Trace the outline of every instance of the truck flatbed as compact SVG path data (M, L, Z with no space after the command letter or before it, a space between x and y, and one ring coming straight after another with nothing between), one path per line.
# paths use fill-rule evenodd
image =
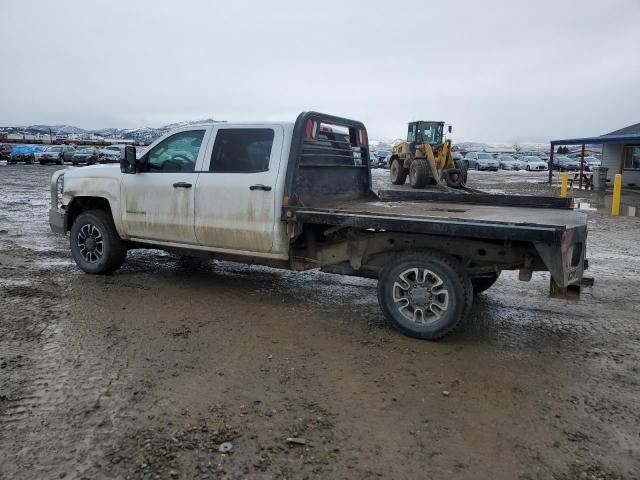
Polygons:
M586 214L559 209L480 205L423 201L382 201L365 199L328 202L311 207L287 207L295 212L295 218L304 223L324 224L405 232L501 240L555 242L560 241L564 232L568 230L583 230L586 236Z

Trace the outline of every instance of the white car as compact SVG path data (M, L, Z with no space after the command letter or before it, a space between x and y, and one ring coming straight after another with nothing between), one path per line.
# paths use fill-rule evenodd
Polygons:
M544 171L548 170L548 164L539 157L537 156L524 156L519 159L525 164L525 170L530 171Z

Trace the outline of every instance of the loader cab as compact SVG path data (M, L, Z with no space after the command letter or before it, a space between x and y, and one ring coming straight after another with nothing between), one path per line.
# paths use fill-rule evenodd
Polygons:
M417 121L408 123L407 142L411 153L415 155L415 149L417 145L421 145L427 143L433 145L431 146L441 145L443 140L444 122L422 121Z

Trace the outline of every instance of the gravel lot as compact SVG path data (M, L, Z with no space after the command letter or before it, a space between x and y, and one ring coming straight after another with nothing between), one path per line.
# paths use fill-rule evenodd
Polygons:
M131 251L126 265L112 277L84 275L71 261L66 239L49 233L47 212L49 177L57 167L0 164L0 479L70 478L388 479L632 479L640 477L640 300L639 217L612 217L590 208L588 253L595 282L577 302L547 298L548 275L536 274L530 283L517 282L517 274L505 274L492 289L477 297L472 316L452 335L437 343L409 339L383 325L373 281L314 272L300 274L230 263L192 264L160 251ZM540 173L470 172L470 186L519 193L549 192ZM373 172L378 186L386 181L386 170ZM596 196L587 199L592 206L605 201ZM223 443L231 441L232 451L220 452Z

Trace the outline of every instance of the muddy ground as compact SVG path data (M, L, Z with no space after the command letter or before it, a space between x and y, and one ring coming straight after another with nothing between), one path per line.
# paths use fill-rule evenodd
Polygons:
M546 298L548 276L536 273L531 283L520 283L515 274L505 274L492 289L478 296L471 317L451 335L439 342L413 340L385 327L377 306L374 281L315 272L300 274L230 263L191 264L159 251L131 251L124 267L111 277L85 275L71 262L66 239L48 232L48 179L56 167L1 164L0 176L0 479L74 478L388 479L632 479L640 477L640 268L640 220L589 210L589 256L595 283L577 302ZM470 184L482 188L520 192L545 191L542 174L470 173ZM232 451L219 452L222 443L231 441ZM380 183L387 173L378 170L374 175Z

